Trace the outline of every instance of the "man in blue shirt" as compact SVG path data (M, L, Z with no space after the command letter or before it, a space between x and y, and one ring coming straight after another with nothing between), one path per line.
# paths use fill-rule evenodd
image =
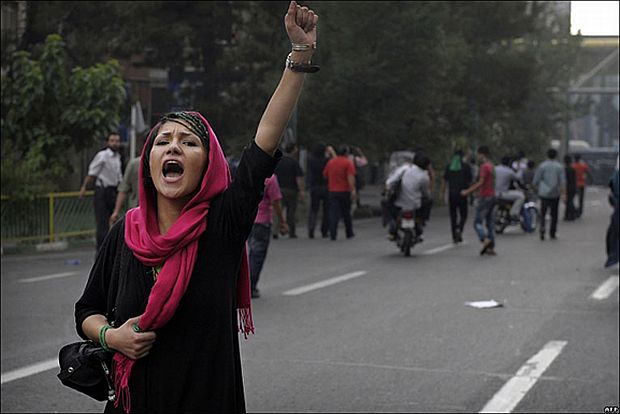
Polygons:
M540 229L540 237L543 241L545 237L545 226L547 209L550 209L551 216L550 235L551 239L556 239L558 212L560 196L565 200L566 198L565 190L566 182L564 168L556 159L558 152L554 149L549 149L547 152L548 159L541 163L536 172L534 177L533 184L537 189L541 202Z

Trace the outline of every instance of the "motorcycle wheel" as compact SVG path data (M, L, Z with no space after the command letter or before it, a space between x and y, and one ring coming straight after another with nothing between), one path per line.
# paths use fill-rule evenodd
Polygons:
M411 255L411 249L412 245L413 235L411 231L405 231L405 232L402 244L402 250L405 256L408 257Z
M505 210L500 208L496 210L495 215L494 221L495 227L495 232L498 234L502 234L509 222L508 212Z
M528 215L529 213L531 230L532 233L536 231L538 227L539 216L538 209L535 207L530 207L527 209ZM525 228L522 229L526 230Z

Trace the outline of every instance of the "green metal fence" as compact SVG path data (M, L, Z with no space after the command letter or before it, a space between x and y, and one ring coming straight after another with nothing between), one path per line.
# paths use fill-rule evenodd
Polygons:
M93 191L89 191L84 198L80 199L78 192L50 193L46 195L37 197L33 200L17 200L2 196L1 201L1 239L3 244L8 243L39 242L47 241L52 242L62 239L77 237L93 236L95 232L95 222L93 202Z

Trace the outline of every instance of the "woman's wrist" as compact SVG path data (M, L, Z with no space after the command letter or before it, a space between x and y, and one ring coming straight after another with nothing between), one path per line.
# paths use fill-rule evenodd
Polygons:
M313 50L310 50L306 51L292 51L290 54L290 60L297 64L310 64L311 61L313 56L314 52Z
M116 330L109 325L104 325L100 330L100 335L99 337L100 343L104 350L110 352L114 352L114 346L111 344L114 342L113 335L110 335L111 331L115 331Z

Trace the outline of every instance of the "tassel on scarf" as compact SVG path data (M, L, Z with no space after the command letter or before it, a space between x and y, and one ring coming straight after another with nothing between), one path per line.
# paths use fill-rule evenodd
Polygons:
M126 414L130 412L130 405L131 401L129 389L129 380L132 368L135 362L135 360L130 359L119 353L116 353L113 359L114 385L117 398L115 402L115 407L117 407L122 400L122 405Z
M244 334L244 338L247 339L249 333L254 334L255 329L254 326L251 311L251 309L247 308L238 309L239 325L239 332L242 332Z

